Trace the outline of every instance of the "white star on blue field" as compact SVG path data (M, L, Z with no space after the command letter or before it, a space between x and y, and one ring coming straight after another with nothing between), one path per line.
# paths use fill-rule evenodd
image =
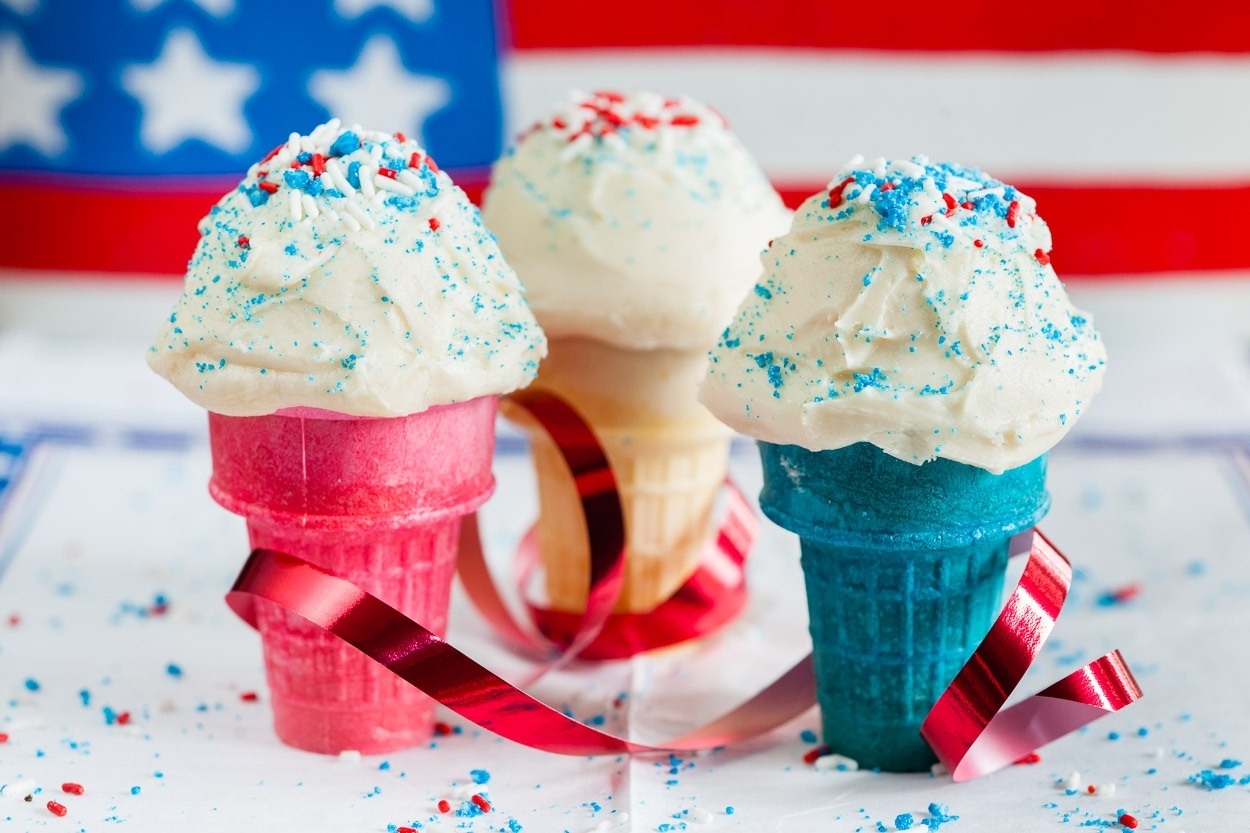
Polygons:
M419 139L445 168L486 168L498 155L503 145L498 36L492 0L92 0L0 0L0 170L130 176L238 174L294 131L303 133L331 117Z

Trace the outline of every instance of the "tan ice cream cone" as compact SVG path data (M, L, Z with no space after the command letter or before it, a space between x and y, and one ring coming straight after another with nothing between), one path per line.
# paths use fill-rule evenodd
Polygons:
M625 582L616 609L621 612L647 612L669 597L696 568L702 549L713 534L716 495L725 478L731 433L695 401L695 388L704 371L706 359L703 351L629 350L586 339L553 339L534 386L561 395L588 421L602 444L617 480L625 517L627 549ZM576 487L555 443L524 414L504 403L503 412L526 430L531 439L541 510L537 528L538 547L545 570L549 605L555 610L577 612L585 609L589 574L588 536Z

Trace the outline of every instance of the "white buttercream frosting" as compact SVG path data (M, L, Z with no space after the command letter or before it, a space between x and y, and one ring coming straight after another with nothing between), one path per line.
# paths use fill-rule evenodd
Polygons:
M977 170L915 158L909 161L853 160L798 210L790 232L776 239L763 258L766 276L749 292L714 349L700 398L715 415L740 432L774 443L825 451L867 440L902 460L918 464L941 456L997 473L1028 462L1051 448L1070 429L1100 387L1107 355L1089 316L1073 307L1050 263L1051 237L1031 198Z
M787 229L790 215L758 165L713 109L686 98L667 98L655 93L574 95L566 106L533 128L495 166L482 211L508 259L525 282L532 305L546 332L554 336L587 337L629 348L706 349L728 321L740 297L760 275L759 255L771 237Z
M282 408L306 406L360 416L397 416L523 387L534 377L547 344L524 298L523 288L466 196L417 144L401 136L341 127L335 120L305 136L295 135L250 170L239 186L224 196L200 224L201 238L187 269L184 293L150 349L147 362L201 407L228 415L263 415Z

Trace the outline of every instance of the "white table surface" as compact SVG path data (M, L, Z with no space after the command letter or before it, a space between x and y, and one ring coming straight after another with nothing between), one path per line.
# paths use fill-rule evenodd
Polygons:
M1054 636L1021 689L1030 693L1114 646L1123 650L1147 694L1140 703L1041 750L1042 761L960 785L943 776L820 772L801 762L818 721L814 711L763 739L700 757L566 758L518 747L446 715L464 730L425 747L351 763L283 747L270 730L258 638L229 612L221 599L248 552L243 523L211 502L202 414L144 368L141 350L178 288L174 284L47 281L0 275L0 437L50 431L0 514L0 734L0 784L36 783L34 801L0 794L0 830L385 830L418 821L427 831L567 831L618 830L861 831L893 830L899 813L913 813L919 831L931 801L949 805L951 833L1110 827L1121 808L1141 819L1141 831L1244 831L1250 814L1250 783L1211 791L1189 779L1206 768L1240 779L1250 774L1250 604L1250 275L1077 284L1072 295L1095 315L1112 353L1107 387L1081 424L1052 457L1053 510L1043 526L1078 567L1078 578ZM750 567L752 599L742 619L706 642L617 663L575 666L540 682L534 692L585 720L604 714L607 728L655 741L709 718L784 670L808 646L795 539L767 523ZM515 439L503 442L496 467L500 486L486 511L489 546L501 561L535 510L525 458ZM497 670L519 677L527 665L499 647L459 594L452 609L451 641ZM489 771L490 815L442 817L434 809L477 769ZM733 470L748 492L758 489L758 461L744 442L734 449ZM1084 784L1115 785L1115 795L1068 794L1059 781L1075 771ZM1136 583L1141 594L1125 605L1100 605L1101 594ZM129 725L107 725L104 708L131 713ZM144 613L160 595L169 601L165 615ZM70 808L62 819L44 808L50 798ZM694 807L713 813L710 826L691 820ZM82 797L62 793L66 780L84 785ZM625 708L610 705L624 691Z

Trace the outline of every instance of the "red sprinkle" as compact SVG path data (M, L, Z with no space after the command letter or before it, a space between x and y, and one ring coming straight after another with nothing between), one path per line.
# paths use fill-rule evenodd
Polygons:
M7 743L9 740L9 735L6 733L0 733L0 743Z
M1091 784L1087 788L1087 792L1092 795L1096 793L1096 786Z
M439 172L439 168L435 162L432 156L427 155L425 158L425 161L431 172L435 173Z
M1019 765L1029 765L1041 763L1041 756L1036 752L1031 752L1015 761L1014 764Z
M58 802L54 801L49 801L46 806L51 813L59 817L62 817L66 815L68 811L66 807Z
M836 186L829 191L829 198L830 208L835 208L842 204L843 200L843 193L846 187L855 181L854 176L849 176L844 179Z
M262 190L270 194L276 193L278 191L279 187L278 183L273 182L266 180L258 182L258 187Z
M673 117L670 121L670 124L674 126L693 126L698 124L699 120L697 116L686 114L682 114Z
M126 725L130 723L131 717L130 713L128 711L124 711L116 715L115 721L117 725Z
M400 142L406 142L407 138L403 132L397 131L394 135L395 139Z
M476 805L483 813L490 812L491 808L489 801L479 794L474 794L470 799L472 803Z
M653 117L639 114L634 117L634 122L645 129L655 129L660 123L658 119Z
M1019 201L1012 201L1009 205L1007 210L1006 221L1009 227L1015 228L1017 224L1020 207Z
M981 239L974 239L973 243L975 247L981 248L985 245Z
M62 790L66 793L76 795L83 795L84 789L82 785L72 782L67 782L62 784Z
M562 118L556 117L551 122L552 127L558 130L566 129L567 124Z
M805 764L813 764L819 758L829 753L828 747L821 745L810 750L802 757Z
M975 205L970 201L966 201L960 204L962 208L969 210L975 210Z
M920 218L920 223L923 227L929 225L932 221L932 215L927 215Z
M280 144L274 148L261 160L260 164L265 164L277 155L286 145L285 141L284 143Z
M313 153L311 160L311 164L314 177L320 177L325 169L325 157L318 153Z
M396 828L396 833L416 833L416 829L411 827L405 826L400 826Z
M149 614L155 616L162 616L168 612L168 605L164 603L152 605L149 609Z
M428 222L431 231L437 231L440 227L441 223L437 218L431 217Z
M452 734L453 730L452 726L444 722L435 722L433 729L435 735L444 736Z
M1112 591L1110 595L1113 600L1121 603L1129 601L1138 596L1141 592L1141 585L1137 583L1133 583Z
M1118 821L1124 827L1131 829L1136 829L1139 823L1136 817L1126 813L1119 816Z
M237 245L241 248L245 249L250 248L250 240L248 236L244 235L240 235L237 240Z
M302 168L302 163L297 159L292 161L290 165L291 169L298 169Z
M446 813L450 812L451 808L450 801L443 799L439 801L437 806L440 813Z
M1040 264L1045 265L1049 264L1051 260L1050 256L1042 249L1038 248L1034 253L1035 258Z
M622 103L625 101L625 97L622 93L615 91L596 91L594 94L595 97L602 98L613 103Z
M878 190L881 192L886 192L894 190L894 184L890 182L884 182Z
M240 693L240 701L253 703L258 701L259 699L257 692L251 691Z
M21 618L19 614L13 612L8 618L8 623L10 627L16 627L21 623Z
M379 167L377 173L382 176L393 180L397 178L397 172L393 169L383 167Z
M948 193L943 193L943 197L947 211L947 216L953 214L957 206L957 203L954 197Z

